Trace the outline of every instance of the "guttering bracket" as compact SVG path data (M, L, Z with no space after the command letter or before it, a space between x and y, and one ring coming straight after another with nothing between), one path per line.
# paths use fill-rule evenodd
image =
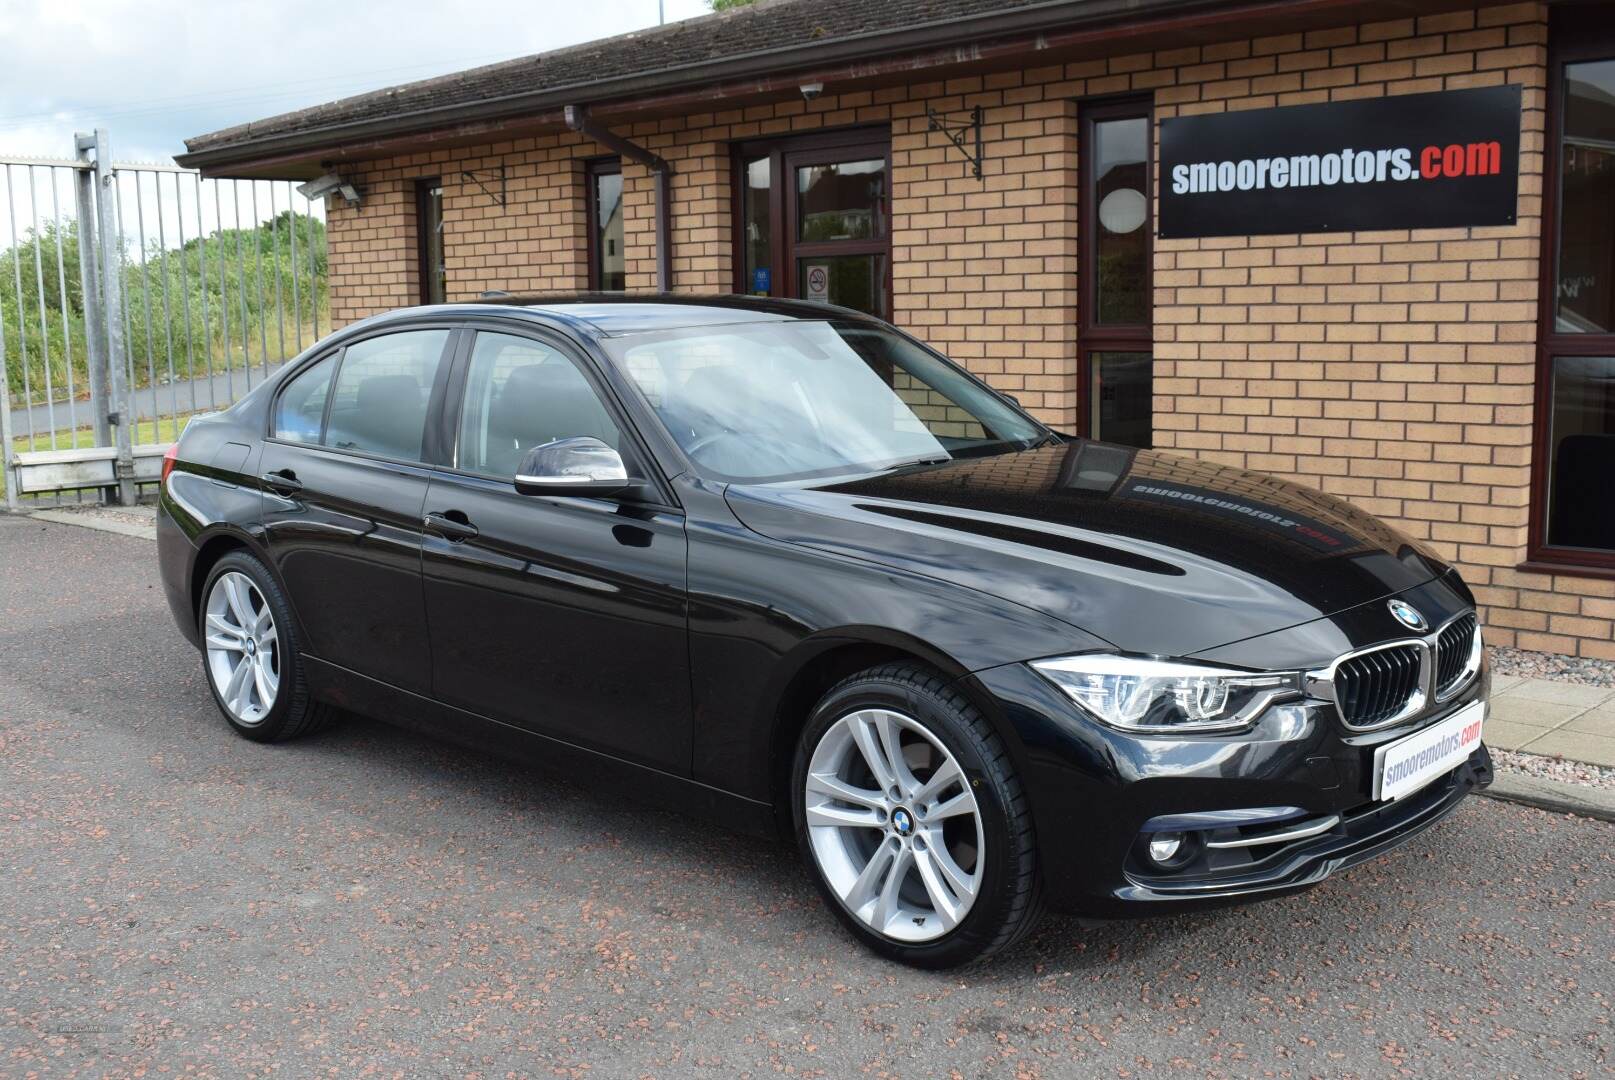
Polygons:
M930 131L941 131L972 166L972 175L979 180L983 177L983 107L977 106L972 109L968 120L949 119L946 114L940 113L928 106L926 112ZM974 153L967 145L967 137L973 134Z
M506 166L502 161L496 170L486 169L465 170L461 172L462 179L476 184L491 201L502 207L507 206L506 176ZM497 179L498 188L497 195L485 181L485 176L489 181Z
M590 138L621 156L647 166L656 176L657 289L661 292L670 292L672 287L672 272L671 185L672 167L665 159L634 142L594 123L584 105L568 105L563 108L567 127Z

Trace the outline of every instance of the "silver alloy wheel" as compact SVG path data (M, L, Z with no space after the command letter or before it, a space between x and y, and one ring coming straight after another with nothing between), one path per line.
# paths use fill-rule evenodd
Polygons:
M808 838L818 867L847 910L872 929L895 942L920 943L935 940L955 928L967 915L980 889L984 864L984 834L978 805L962 769L947 748L918 721L891 710L874 708L857 710L834 723L821 738L809 763L803 796Z
M226 572L215 581L207 601L204 629L208 672L219 697L237 722L247 727L262 723L272 708L278 692L280 667L277 631L268 604L255 583L243 573Z

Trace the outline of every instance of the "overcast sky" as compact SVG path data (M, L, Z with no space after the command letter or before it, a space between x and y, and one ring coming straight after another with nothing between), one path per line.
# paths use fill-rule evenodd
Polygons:
M0 42L4 42L4 62L0 64L0 156L72 157L72 133L100 126L109 129L117 160L167 161L183 148L183 138L364 91L656 25L658 0L543 0L521 4L510 0L390 0L386 3L296 0L0 0ZM664 0L668 22L706 13L706 0Z

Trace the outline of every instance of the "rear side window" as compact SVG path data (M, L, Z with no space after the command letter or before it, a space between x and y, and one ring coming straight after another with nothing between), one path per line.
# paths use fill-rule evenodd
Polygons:
M280 393L275 412L274 437L291 442L320 443L325 407L337 358L334 354L319 361L289 381Z
M560 438L591 436L619 449L619 432L592 386L570 357L538 341L523 337L487 332L478 334L470 365L456 451L458 469L501 478L513 477L526 450Z
M324 444L335 449L352 450L402 460L421 461L428 402L450 330L441 329L402 332L370 338L346 347L335 382Z

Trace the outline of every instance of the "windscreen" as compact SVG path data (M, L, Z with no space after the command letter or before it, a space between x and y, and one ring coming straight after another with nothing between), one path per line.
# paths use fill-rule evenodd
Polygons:
M696 327L607 339L604 346L642 392L679 445L701 472L719 480L769 482L883 470L907 464L1019 450L1049 437L1050 433L960 370L898 334L856 323L805 321Z

